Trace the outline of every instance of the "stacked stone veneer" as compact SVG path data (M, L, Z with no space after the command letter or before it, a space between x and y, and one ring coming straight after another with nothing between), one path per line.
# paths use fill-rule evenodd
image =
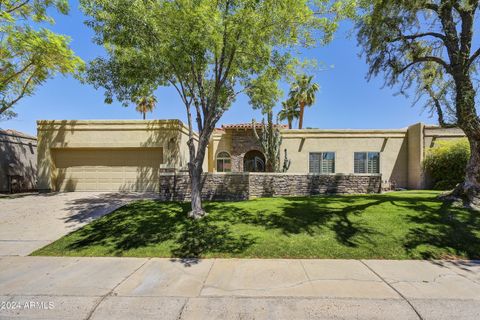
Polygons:
M262 173L205 173L202 180L203 185L202 196L203 200L243 200L261 197L288 196L300 196L324 194L380 193L382 184L381 175L348 175L336 174L328 175L306 174ZM163 200L182 201L190 199L191 192L188 173L165 173L160 176L160 198Z
M261 145L258 141L254 136L252 129L248 129L244 130L240 129L238 130L232 130L231 137L231 152L232 172L238 172L243 173L244 169L243 167L244 163L244 157L247 152L254 150L258 151L263 153Z

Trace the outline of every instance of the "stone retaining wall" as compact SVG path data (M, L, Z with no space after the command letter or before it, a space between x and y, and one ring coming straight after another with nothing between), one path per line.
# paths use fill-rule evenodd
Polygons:
M243 200L261 197L290 196L302 196L322 194L350 194L377 193L381 192L381 175L349 175L339 174L329 175L307 174L261 173L204 173L202 183L203 183L202 196L203 200ZM160 178L160 198L164 200L179 201L189 200L191 195L188 173L163 173Z

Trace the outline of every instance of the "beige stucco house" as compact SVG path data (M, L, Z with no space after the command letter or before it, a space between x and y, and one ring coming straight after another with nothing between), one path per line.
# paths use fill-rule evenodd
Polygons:
M162 175L174 172L185 171L188 158L187 140L188 128L179 120L131 121L109 120L105 121L38 121L38 189L43 190L68 191L157 191ZM427 150L440 140L461 138L465 136L460 129L444 129L419 123L403 129L369 130L282 129L282 159L285 149L291 162L288 174L337 175L380 175L384 185L400 188L420 189L426 187L427 179L422 172L422 162ZM251 124L223 125L212 135L203 171L213 173L228 172L263 171L265 159L260 145L254 137Z
M159 176L164 171L178 170L185 167L188 153L186 144L188 137L188 130L182 122L177 120L134 121L115 120L103 121L37 121L38 141L38 190L45 191L153 191L158 190Z
M401 129L371 130L357 130L343 129L339 130L311 129L282 129L282 159L286 150L291 163L288 173L352 174L382 174L383 184L391 184L399 188L421 189L426 187L427 180L422 171L422 163L427 149L433 147L437 141L461 138L465 136L462 130L455 128L446 129L418 123L406 128ZM248 166L251 160L250 154L254 159L262 149L253 136L251 123L236 125L226 125L216 131L213 136L209 152L209 172L225 171L222 168L223 159L231 158L231 172L244 172L244 164ZM260 163L264 159L260 154Z

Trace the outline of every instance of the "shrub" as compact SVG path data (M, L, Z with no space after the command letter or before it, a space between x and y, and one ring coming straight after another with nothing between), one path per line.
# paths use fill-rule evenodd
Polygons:
M439 190L444 190L453 189L458 183L462 182L465 174L465 170L470 154L470 148L467 139L457 139L459 140L443 141L439 141L437 145L427 151L426 157L423 164L425 172L432 180L433 188Z

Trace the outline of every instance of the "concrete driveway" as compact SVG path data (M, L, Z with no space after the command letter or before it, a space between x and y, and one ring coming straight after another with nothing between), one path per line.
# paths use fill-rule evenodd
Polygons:
M13 198L0 198L0 256L10 256L15 255L24 256L56 240L66 234L81 227L94 219L109 213L131 201L148 198L155 198L156 194L130 193L73 192L71 193L55 193L26 195Z

